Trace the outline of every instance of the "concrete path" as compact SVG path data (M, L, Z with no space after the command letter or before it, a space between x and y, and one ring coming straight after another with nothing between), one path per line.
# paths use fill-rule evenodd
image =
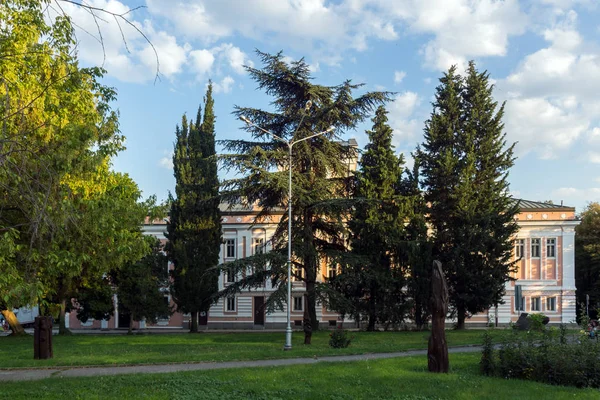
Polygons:
M48 378L83 377L142 373L168 373L184 371L210 370L217 369L266 367L277 366L312 364L324 362L348 362L414 356L427 355L427 349L401 352L389 353L375 353L355 355L329 356L310 358L295 358L268 360L194 363L160 364L128 366L92 367L59 367L44 369L22 369L0 370L0 381L15 381L38 380ZM449 348L449 353L460 353L481 352L481 346L463 346Z

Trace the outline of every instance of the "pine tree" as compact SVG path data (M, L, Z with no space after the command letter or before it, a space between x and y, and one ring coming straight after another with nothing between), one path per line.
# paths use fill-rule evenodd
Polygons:
M308 310L312 328L318 329L316 306L321 287L317 282L319 267L329 254L345 248L341 234L344 229L343 217L348 210L347 191L349 161L356 155L353 148L336 140L334 135L352 129L379 105L389 100L389 93L369 92L355 98L352 93L361 86L348 81L336 86L324 86L313 83L308 66L304 60L286 63L282 52L274 55L257 52L264 65L262 69L247 67L249 74L266 93L274 97L272 111L237 106L234 115L246 117L254 123L286 140L296 140L334 127L335 131L299 143L293 147L293 159L291 167L293 175L293 195L292 238L294 277L305 282L306 287ZM253 140L229 140L224 142L225 149L232 153L222 156L225 166L238 171L242 177L225 182L225 197L232 202L240 201L259 206L262 210L258 218L267 215L277 208L288 208L288 147L254 126L247 126L246 130L252 134ZM287 213L285 213L276 231L273 241L273 249L270 253L226 264L227 268L245 272L250 264L263 273L249 275L228 287L226 295L246 287L260 287L268 275L279 288L267 300L268 309L282 308L286 298ZM314 106L307 111L304 106L310 100Z
M403 166L403 158L394 154L392 143L393 132L387 123L387 111L380 105L373 120L373 129L367 132L370 141L360 163L361 170L356 174L356 196L357 202L354 213L348 222L350 232L351 262L335 280L334 285L340 288L351 288L351 292L344 293L349 297L356 297L351 302L357 306L352 314L365 316L368 321L367 330L374 331L377 323L386 325L399 323L403 320L406 312L405 293L402 289L405 283L405 270L399 261L406 259L403 243L405 238L404 223L409 219L407 199L400 195Z
M422 167L423 184L426 190L425 198L429 205L429 221L434 229L433 258L441 260L448 282L451 303L456 313L459 329L463 328L467 314L480 312L501 301L505 285L514 266L511 260L512 238L518 228L513 218L518 209L509 200L507 174L514 161L512 145L507 148L502 124L503 106L498 108L492 96L493 86L489 84L489 74L476 72L475 65L471 61L466 79L457 74L454 66L440 80L437 90L433 113L425 128L425 142L418 152Z
M181 126L176 128L176 141L173 159L176 182L176 199L172 199L170 217L167 236L169 240L166 247L169 258L174 263L173 280L171 288L172 295L179 312L191 313L192 318L190 332L198 332L198 312L208 312L218 290L218 273L214 268L219 264L219 254L222 238L219 202L217 167L214 126L215 118L213 110L212 83L210 83L204 100L204 118L199 107L195 123L188 124L187 118L183 115Z

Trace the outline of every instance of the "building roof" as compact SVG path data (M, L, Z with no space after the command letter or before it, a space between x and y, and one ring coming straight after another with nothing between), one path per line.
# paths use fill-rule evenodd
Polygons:
M521 211L528 210L528 211L537 210L547 210L568 211L574 211L574 207L566 206L543 202L539 202L522 199L518 199L512 198L513 204L516 202Z

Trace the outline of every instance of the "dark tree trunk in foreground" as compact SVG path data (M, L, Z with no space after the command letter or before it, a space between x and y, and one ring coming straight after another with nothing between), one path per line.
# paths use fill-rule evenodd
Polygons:
M25 332L23 328L19 322L15 314L10 310L2 310L1 313L9 325L12 332L11 334L12 336L16 336L25 335Z
M447 312L448 300L448 291L441 263L436 260L433 264L431 305L432 307L432 330L428 345L428 369L430 372L443 373L447 373L449 368L448 349L445 334L445 320Z
M129 322L128 335L129 335L133 334L134 318L133 313L130 314Z
M197 311L191 313L190 329L190 333L197 333L198 331L198 317L199 313Z
M308 310L309 306L308 298L305 294L304 299L304 308L303 323L303 327L305 335L304 343L305 345L309 345L311 344L312 332L312 327L310 314Z

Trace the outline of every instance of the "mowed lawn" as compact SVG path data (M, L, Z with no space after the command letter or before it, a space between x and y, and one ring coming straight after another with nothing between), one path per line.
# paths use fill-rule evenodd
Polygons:
M293 357L308 357L332 355L392 352L427 348L429 332L350 332L354 339L350 347L345 349L333 349L328 346L329 331L319 331L313 335L312 346L303 345L303 333L295 332L293 336L293 351L283 352L284 333L247 332L243 333L153 334L121 335L93 335L53 336L54 358L47 360L33 360L33 337L0 337L0 368L65 366L147 364L160 363L203 362L288 358ZM465 331L447 331L447 338L450 346L481 344L484 330L467 330ZM496 338L508 337L510 331L497 329L491 331Z
M450 356L451 374L431 374L426 371L426 356L342 363L325 363L312 365L185 372L164 374L143 374L82 378L52 378L29 384L22 382L2 383L2 391L14 399L31 399L112 398L127 399L134 398L157 399L391 399L414 400L439 399L494 399L498 400L557 399L599 399L599 390L558 387L531 382L484 377L478 374L479 354L455 354Z

